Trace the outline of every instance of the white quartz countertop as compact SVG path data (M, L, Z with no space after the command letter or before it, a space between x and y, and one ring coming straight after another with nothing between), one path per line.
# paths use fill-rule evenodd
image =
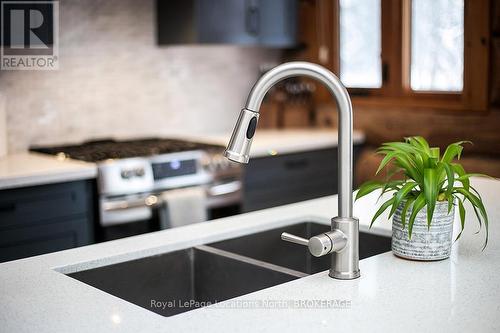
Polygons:
M338 134L336 130L326 129L284 129L280 130L262 129L258 129L253 140L250 154L252 158L271 155L293 153L329 148L338 146ZM183 137L182 138L217 144L226 146L232 133L225 133L223 134L218 134ZM365 138L363 133L359 131L353 131L353 144L359 144L363 143Z
M170 317L161 316L73 279L63 274L176 250L304 221L314 221L326 224L337 212L337 196L331 196L208 222L0 264L0 331L5 332L213 332L305 332L498 332L500 328L500 272L500 207L497 202L500 192L500 181L473 179L473 183L482 194L490 217L490 238L488 247L481 253L484 230L476 235L477 225L470 214L464 235L454 246L450 259L434 262L416 262L397 258L390 252L365 259L360 262L361 276L358 280L343 281L331 279L323 272L246 295L226 302L263 300L286 301L314 300L348 302L349 306L330 308L229 309L219 306L210 306ZM364 197L354 205L354 213L360 220L360 229L365 232L375 208L376 195ZM391 222L382 220L374 225L370 232L386 235L391 235Z
M4 189L45 184L93 178L96 177L97 170L95 164L68 159L62 160L54 156L29 152L9 155L0 158L0 190Z

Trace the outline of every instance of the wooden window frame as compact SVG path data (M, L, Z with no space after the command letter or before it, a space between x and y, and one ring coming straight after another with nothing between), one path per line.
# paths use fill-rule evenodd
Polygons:
M429 108L451 110L473 110L484 111L488 109L488 90L489 74L488 70L489 52L489 16L490 0L464 0L464 61L463 90L459 92L424 92L412 90L410 86L411 36L411 0L382 0L382 12L381 10L383 84L382 88L349 88L354 106L360 106ZM334 73L339 74L340 65L339 56L339 0L317 0L317 19L318 28L321 32L318 37L319 50L317 61L330 68ZM330 14L329 19L325 19L325 12ZM325 53L329 55L329 59L325 59Z

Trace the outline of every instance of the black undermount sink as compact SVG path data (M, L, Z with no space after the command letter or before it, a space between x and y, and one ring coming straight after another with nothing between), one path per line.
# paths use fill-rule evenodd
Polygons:
M288 232L307 238L329 230L329 226L310 222L304 222L210 244L111 265L69 274L73 278L127 301L164 316L171 316L213 303L222 301L290 281L311 274L329 269L330 265L330 255L319 258L312 257L306 247L280 241L281 232ZM390 238L360 232L360 259L390 250Z
M204 305L208 302L212 303L222 301L296 279L303 276L285 269L223 251L204 246L187 249L139 259L89 270L68 274L72 277L106 292L164 316L170 316L197 308ZM170 302L166 307L157 305L162 302Z

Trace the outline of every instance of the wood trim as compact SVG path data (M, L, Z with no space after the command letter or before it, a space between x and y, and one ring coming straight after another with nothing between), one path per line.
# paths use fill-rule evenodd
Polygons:
M333 58L331 55L331 45L329 36L331 35L331 28L332 22L329 18L329 9L328 11L329 4L323 0L318 0L316 7L316 23L317 27L316 29L318 44L318 63L326 67L331 69L332 65Z
M393 96L400 96L402 93L402 70L403 70L401 53L402 47L402 24L403 24L401 12L402 12L402 0L382 0L381 26L382 40L382 66L387 66L388 76L381 89L382 95Z
M340 11L340 7L339 0L332 0L328 2L331 4L330 12L332 24L331 27L331 45L333 61L332 62L332 71L338 76L340 76L340 28L339 30L340 22L340 17L339 15Z
M410 80L411 56L411 10L412 6L411 4L411 0L402 0L401 13L401 20L402 18L401 28L401 87L403 91L407 93L411 91Z
M488 106L489 58L490 16L489 18L490 0L465 0L464 35L464 87L463 102L465 107L472 110L486 110Z
M284 55L287 60L298 60L307 61L320 64L331 70L332 70L335 62L335 57L338 57L338 53L332 52L333 48L331 44L333 32L332 10L331 0L301 0L299 3L299 38L303 47L293 50L288 50ZM326 102L331 100L331 96L327 89L321 84L316 84L317 89L314 95L314 102L319 103ZM326 51L328 56L325 63L321 58L325 58L319 54Z
M437 109L458 111L461 110L468 110L461 101L460 95L438 95L433 98L429 97L423 98L419 98L411 95L409 96L399 96L395 97L387 96L361 97L355 96L351 98L354 107L361 107L365 108L372 107L376 108L381 107L389 108L394 107L401 109L406 109L414 111L415 108L420 108Z

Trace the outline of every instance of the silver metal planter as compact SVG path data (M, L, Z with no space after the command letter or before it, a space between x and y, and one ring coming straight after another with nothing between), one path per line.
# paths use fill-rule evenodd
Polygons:
M427 261L446 259L450 256L452 243L454 215L454 206L448 214L448 202L437 202L435 208L430 229L427 226L427 217L426 206L417 214L414 222L411 241L408 237L408 221L411 214L411 209L407 209L406 224L404 231L402 227L401 216L404 202L398 207L393 217L392 229L393 233L392 240L392 250L395 255L407 259Z

